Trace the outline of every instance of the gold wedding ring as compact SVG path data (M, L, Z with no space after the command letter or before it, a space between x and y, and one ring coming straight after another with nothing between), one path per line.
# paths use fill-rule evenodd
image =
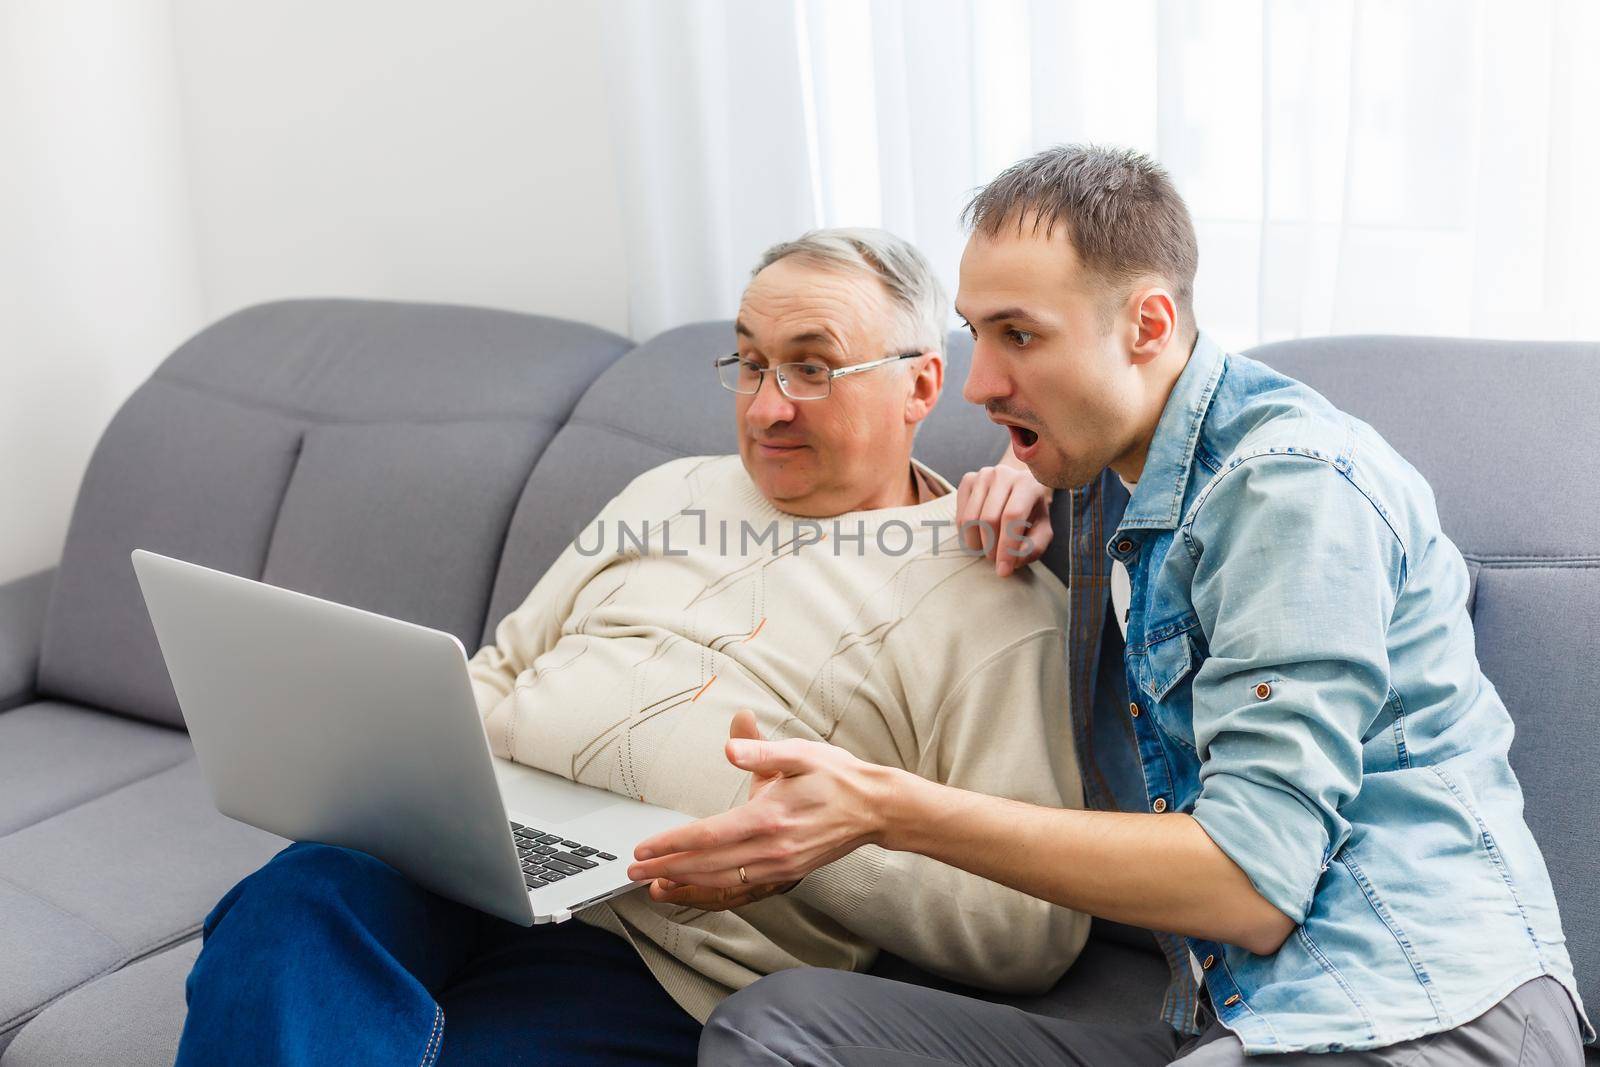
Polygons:
M744 866L740 866L738 869L738 874L741 882L746 885L750 884Z

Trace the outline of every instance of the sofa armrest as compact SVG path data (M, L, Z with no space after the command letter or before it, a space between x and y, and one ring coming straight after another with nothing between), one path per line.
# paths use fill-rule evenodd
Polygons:
M38 663L46 613L56 573L54 567L0 585L0 712L29 702L35 694Z

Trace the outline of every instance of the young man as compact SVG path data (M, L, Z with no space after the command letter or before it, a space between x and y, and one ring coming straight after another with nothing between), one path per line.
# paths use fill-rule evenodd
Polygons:
M720 813L744 799L749 777L723 760L715 741L730 734L801 737L949 784L1062 808L1083 805L1072 736L1057 728L1057 694L1065 688L1066 590L1042 567L1006 581L957 544L955 491L911 454L916 429L940 399L948 301L929 264L911 245L881 230L817 231L768 250L744 293L728 354L704 363L702 387L727 403L737 454L680 458L639 475L557 560L468 665L494 754L693 814ZM205 943L190 977L179 1065L345 1063L691 1063L702 1022L726 995L766 974L804 964L865 970L882 948L965 983L1019 992L1049 989L1075 958L1088 934L1087 916L918 855L864 850L784 896L751 887L728 901L750 907L709 914L628 894L578 913L577 922L524 929L427 892L370 854L302 841L230 889L204 922Z
M685 901L742 869L752 881L788 883L866 843L928 855L1074 909L1158 931L1175 969L1161 1027L1129 1032L1028 1016L1003 1007L859 976L795 970L764 980L722 1005L702 1038L702 1063L996 1063L1237 1064L1258 1053L1282 1063L1580 1063L1582 1016L1548 873L1521 813L1521 791L1507 761L1512 721L1476 662L1463 559L1440 527L1427 483L1371 429L1303 385L1222 349L1195 326L1190 297L1198 253L1187 210L1163 170L1134 153L1065 146L1018 163L974 197L957 306L977 340L965 395L1011 432L1012 451L1044 485L1075 490L1072 695L1088 800L1098 811L1059 811L974 795L800 741L729 741L729 760L771 782L744 807L641 844L634 876L671 879L654 892ZM967 491L963 514L1038 515L1042 498L1014 474L987 471ZM1096 694L1121 689L1121 724L1134 743L1121 760ZM1094 677L1101 634L1125 640L1121 678ZM1108 588L1117 629L1103 625Z

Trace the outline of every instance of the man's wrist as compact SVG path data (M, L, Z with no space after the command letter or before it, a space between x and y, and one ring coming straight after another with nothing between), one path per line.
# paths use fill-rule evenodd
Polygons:
M887 849L897 851L914 851L912 830L917 824L922 803L921 795L923 788L932 784L915 774L898 768L879 767L876 781L877 802L872 805L873 826L869 841Z

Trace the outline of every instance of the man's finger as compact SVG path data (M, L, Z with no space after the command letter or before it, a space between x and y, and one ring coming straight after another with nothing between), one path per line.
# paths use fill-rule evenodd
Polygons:
M766 884L724 889L710 889L667 882L663 887L663 879L650 883L649 894L654 901L709 911L729 910L745 906L777 894L784 889L784 884Z
M726 756L732 765L756 774L768 776L779 774L793 775L808 772L816 767L816 759L811 747L824 743L793 739L778 741L755 741L731 738L726 744Z
M701 852L743 841L760 831L762 814L759 810L752 811L753 805L746 804L689 824L664 831L641 842L635 849L635 858L641 860L687 852ZM659 876L660 871L642 875L633 873L636 866L630 869L630 879L637 880Z
M637 863L629 867L630 879L636 881L653 881L660 879L686 886L701 888L742 890L753 886L788 883L799 875L790 869L799 861L779 861L760 858L770 853L760 845L747 844L717 850L671 854ZM746 871L742 879L738 873L741 867Z
M783 872L773 871L774 865L764 858L765 853L760 845L747 842L718 849L670 853L638 861L629 868L629 880L644 881L659 878L695 886L728 888L781 878ZM739 878L737 872L741 866L745 868L747 882Z
M987 550L987 543L981 523L982 513L995 478L994 468L986 467L963 478L964 486L969 478L972 484L964 499L958 495L957 521L962 544L968 550L976 552Z
M649 883L648 894L653 900L708 910L718 910L739 905L741 898L748 896L749 887L721 889L679 884L665 879L656 879Z
M664 853L637 861L629 867L628 874L632 881L646 881L660 878L681 884L726 888L744 885L786 881L798 876L790 868L804 866L803 860L809 851L777 858L773 838L759 836L720 847L701 850ZM738 872L743 866L746 876L741 880Z
M730 724L729 732L730 738L738 738L752 740L762 740L754 713L750 709L742 708L737 711Z
M993 487L985 499L982 510L981 519L984 525L984 549L986 557L996 561L997 571L1002 562L1011 563L1000 551L1004 535L1005 509L1011 495L1013 487L1012 482L1001 482Z
M1013 486L1001 517L999 536L999 546L996 554L997 572L1004 577L1027 564L1029 555L1033 550L1029 509L1023 506L1023 498L1027 495Z

